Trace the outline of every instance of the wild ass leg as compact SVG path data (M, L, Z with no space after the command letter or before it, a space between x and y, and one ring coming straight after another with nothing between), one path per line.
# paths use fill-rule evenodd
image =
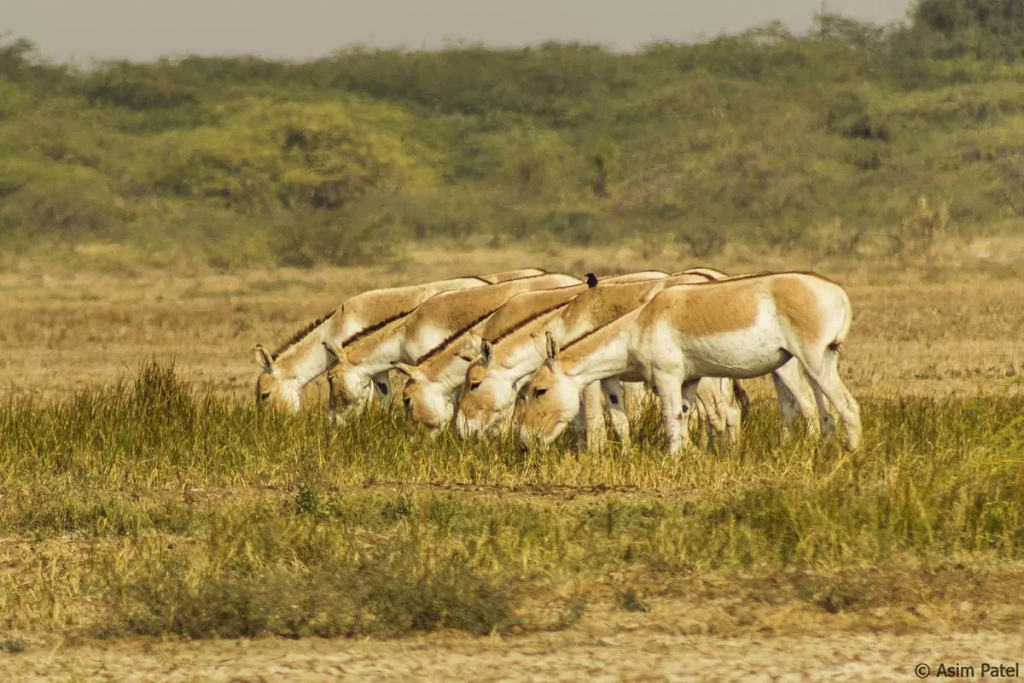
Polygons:
M685 446L690 446L688 426L688 419L691 406L687 406L684 413L684 404L680 382L678 377L670 375L655 375L653 379L653 387L660 401L663 423L668 443L668 449L670 453L677 453Z
M646 403L648 394L647 385L642 382L623 382L623 403L628 417L635 420L643 409Z
M697 382L695 390L697 401L704 406L706 415L705 424L709 449L727 442L734 442L738 437L738 425L736 416L730 416L732 405L735 401L731 380L720 378L705 378Z
M631 439L629 419L626 410L625 392L622 384L616 377L602 379L600 383L605 400L614 433L622 448L629 448L631 444Z
M598 382L594 382L583 389L583 409L580 414L585 416L585 424L587 444L587 449L592 451L601 449L607 446L607 439L604 415L604 398L602 392L602 385Z
M821 417L826 414L832 421L822 397L822 393L839 413L844 425L844 434L846 446L849 450L856 450L860 445L862 429L859 405L840 378L837 371L838 352L828 348L822 355L818 363L803 363L811 380Z
M739 442L742 419L742 409L736 394L734 380L727 378L718 378L714 380L704 380L698 388L702 389L706 383L713 395L716 405L717 421L714 425L716 436L720 443L733 445Z
M726 434L728 439L731 444L739 444L741 437L741 429L744 411L736 392L736 385L732 379L722 379L723 385L723 394L726 398L725 406L726 416Z
M696 411L696 407L701 404L698 395L698 390L700 383L700 378L685 381L681 385L681 394L682 400L681 411L684 419ZM689 439L689 433L687 429L685 432L686 442L683 448L692 448L692 443ZM709 415L705 415L706 419L710 420ZM711 410L706 411L710 414ZM711 443L707 444L710 448Z
M803 368L797 359L793 358L772 373L772 377L777 393L782 419L782 432L784 437L788 436L797 418L802 418L806 428L806 434L810 437L817 437L819 433L819 427L816 415L815 399L805 378Z

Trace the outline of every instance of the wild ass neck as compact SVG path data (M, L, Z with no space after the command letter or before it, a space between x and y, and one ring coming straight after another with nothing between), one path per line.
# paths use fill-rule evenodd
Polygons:
M618 375L630 369L630 330L635 321L636 312L632 312L566 346L559 355L557 361L563 372L582 386L586 386L593 382Z
M342 349L347 362L368 376L372 376L385 371L389 369L394 361L402 359L402 351L404 340L404 325L399 321L374 333L370 336L359 340L349 347Z
M311 330L303 337L289 346L278 354L274 361L275 366L283 381L291 381L297 383L301 389L328 370L328 358L322 346L322 342L329 327L329 317L320 324Z

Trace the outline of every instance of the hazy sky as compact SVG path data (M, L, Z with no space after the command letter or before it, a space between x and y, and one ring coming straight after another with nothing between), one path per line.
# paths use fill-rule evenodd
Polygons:
M805 29L822 6L822 0L505 0L0 0L0 29L34 41L46 56L60 61L117 58L149 60L160 56L254 54L273 57L302 58L321 56L347 45L358 44L389 47L434 48L451 39L505 46L531 44L551 39L597 43L625 51L656 40L686 41L743 29L778 19L798 30ZM882 23L904 18L912 0L826 0L826 9L855 18Z

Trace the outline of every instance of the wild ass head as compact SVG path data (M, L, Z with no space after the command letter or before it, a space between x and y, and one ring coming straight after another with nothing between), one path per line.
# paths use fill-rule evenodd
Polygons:
M534 375L527 392L519 435L520 442L528 448L538 445L548 445L561 435L569 423L575 419L580 409L580 387L561 368L558 362L559 347L549 332L546 336L547 359Z
M458 407L456 423L459 434L464 437L480 434L496 428L513 407L518 393L518 380L523 379L509 377L507 371L494 362L493 344L486 340L480 340L480 356L471 362L467 370Z
M373 378L362 371L359 366L349 362L345 353L329 342L322 342L329 358L329 369L326 376L329 386L328 411L330 419L340 424L360 407L369 403L373 399L375 388Z
M258 344L255 349L257 358L262 370L257 378L255 386L256 407L269 407L293 412L299 410L301 387L299 383L285 377L278 367L273 356L263 346Z
M474 362L480 343L480 338L474 335L463 342L457 352L453 348L450 356L418 367L394 362L393 367L408 378L403 391L403 403L407 412L411 418L431 430L441 429L449 424L455 412L455 396L457 392L450 383L458 376L464 376L466 364ZM447 379L444 374L450 375Z

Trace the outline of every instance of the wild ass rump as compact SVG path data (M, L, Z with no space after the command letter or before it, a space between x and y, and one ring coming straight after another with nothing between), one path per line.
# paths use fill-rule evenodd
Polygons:
M690 411L700 377L751 378L772 372L795 357L809 377L821 419L829 422L826 397L841 415L848 449L857 449L861 438L860 409L838 374L838 353L849 331L852 313L848 296L839 285L814 273L790 272L741 277L714 283L677 286L663 290L641 307L560 349L554 339L548 338L547 360L534 376L527 394L520 437L525 446L552 441L576 415L579 391L588 384L612 376L634 376L646 381L660 398L664 425L672 453L690 444L684 421Z
M559 288L524 292L512 297L492 314L461 334L450 338L417 360L415 364L396 363L394 367L408 377L403 393L403 402L412 419L430 429L440 429L448 424L454 412L454 400L457 390L462 386L469 363L480 354L482 340L500 336L538 316L562 305L592 285L582 283ZM654 270L605 278L599 282L591 273L587 281L598 287L608 283L645 281L669 277L665 273Z
M338 309L312 322L294 335L274 353L270 353L262 345L256 344L256 355L261 368L256 384L256 405L270 404L291 411L298 410L303 388L326 371L329 360L321 343L328 342L338 347L343 346L353 336L368 328L407 314L428 298L443 292L482 287L505 281L544 274L543 269L529 268L478 276L469 276L408 286L367 291L349 298Z
M328 355L330 392L329 409L331 415L336 421L351 409L364 404L372 398L374 386L386 381L388 372L396 362L413 363L432 349L463 332L493 313L511 297L522 292L563 287L580 283L577 278L559 274L545 274L472 289L442 293L428 299L409 314L359 333L340 349L328 341L323 343Z

